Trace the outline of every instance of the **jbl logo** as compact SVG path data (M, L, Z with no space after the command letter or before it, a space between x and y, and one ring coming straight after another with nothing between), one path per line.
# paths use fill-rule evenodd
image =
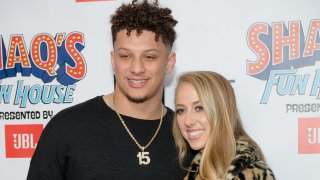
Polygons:
M301 154L320 154L320 118L299 118L298 123L298 153Z
M320 128L307 128L308 130L308 143L311 144L316 144L316 143L320 144Z
M31 124L29 125L5 125L6 143L6 157L9 158L27 158L32 157L40 136L43 129L43 125L41 124Z
M27 149L31 148L35 149L36 148L36 144L34 142L33 134L13 134L13 145L15 149Z

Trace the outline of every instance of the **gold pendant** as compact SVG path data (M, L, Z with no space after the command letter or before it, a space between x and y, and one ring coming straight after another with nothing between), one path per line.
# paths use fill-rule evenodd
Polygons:
M140 151L142 152L138 152L137 156L139 160L139 165L148 165L150 162L151 161L149 156L149 152Z

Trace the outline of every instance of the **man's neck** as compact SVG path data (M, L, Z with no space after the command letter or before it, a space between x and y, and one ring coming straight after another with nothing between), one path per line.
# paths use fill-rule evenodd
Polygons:
M138 103L132 102L126 97L119 93L113 93L106 95L103 97L106 104L114 110L121 114L132 117L140 119L152 120L161 118L160 117L161 109L161 98L157 97L152 98L142 103Z

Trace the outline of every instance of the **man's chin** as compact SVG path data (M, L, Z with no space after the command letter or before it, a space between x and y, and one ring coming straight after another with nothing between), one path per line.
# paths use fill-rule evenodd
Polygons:
M137 104L146 102L149 98L147 97L149 96L141 97L135 97L128 95L125 96L129 99L128 100L134 103L138 103Z

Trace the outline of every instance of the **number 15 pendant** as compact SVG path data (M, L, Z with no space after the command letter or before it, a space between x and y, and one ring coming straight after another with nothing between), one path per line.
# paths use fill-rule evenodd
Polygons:
M151 161L149 156L149 152L147 152L141 151L143 152L138 152L137 156L139 160L139 165L148 165L150 162Z

